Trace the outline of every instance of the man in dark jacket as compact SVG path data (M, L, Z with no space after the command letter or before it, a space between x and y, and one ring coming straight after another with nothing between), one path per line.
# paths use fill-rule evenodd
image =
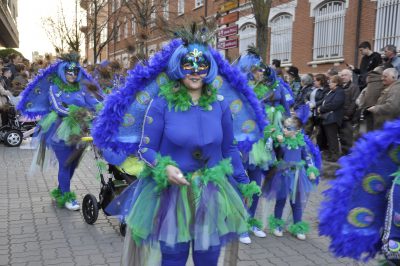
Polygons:
M342 79L344 92L345 96L345 100L343 108L344 110L344 114L342 124L339 129L339 133L342 152L345 156L349 151L353 144L353 117L356 111L356 101L360 93L359 87L352 82L352 78L353 74L351 70L345 69L340 72L340 76Z
M348 65L349 68L354 71L355 74L359 75L358 83L359 87L361 90L365 88L367 84L366 77L367 79L367 74L382 63L382 59L381 54L372 51L371 48L371 44L368 42L362 42L359 46L359 50L363 56L360 65L360 69L356 68L352 65Z

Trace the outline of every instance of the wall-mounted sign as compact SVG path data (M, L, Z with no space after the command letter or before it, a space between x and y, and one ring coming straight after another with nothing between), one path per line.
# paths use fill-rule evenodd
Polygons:
M217 44L217 48L221 50L224 50L238 47L239 43L239 42L238 38L234 39L230 39L222 41L219 41Z
M227 27L220 29L219 29L218 33L218 37L221 38L238 34L238 25L234 25L232 26Z
M218 24L221 25L228 24L234 22L236 22L239 18L239 12L235 12L228 14L220 18Z
M232 0L234 1L229 1L225 2L219 6L219 12L223 13L238 7L239 5L239 1L237 0Z

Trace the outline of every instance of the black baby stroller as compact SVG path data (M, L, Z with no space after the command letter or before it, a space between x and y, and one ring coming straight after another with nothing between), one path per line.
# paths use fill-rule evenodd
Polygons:
M104 163L101 159L101 154L99 150L92 144L92 148L94 153L95 160L98 168L99 173L99 177L101 184L99 196L99 200L92 194L86 194L83 199L82 206L82 211L85 222L89 224L94 224L98 217L99 209L102 209L105 215L108 216L110 215L105 210L109 203L125 189L126 187L137 179L136 177L123 172L119 170L116 166L109 164ZM122 222L120 224L120 231L121 235L125 236L126 224ZM84 137L83 140L87 141L92 143L92 137ZM104 174L107 169L108 173L108 178L107 182Z
M35 120L27 119L23 117L16 111L15 106L15 102L7 96L8 103L8 107L6 111L7 117L6 121L2 121L3 125L0 128L0 141L4 142L6 146L14 147L18 147L22 142L22 140L32 135L36 126L37 122Z

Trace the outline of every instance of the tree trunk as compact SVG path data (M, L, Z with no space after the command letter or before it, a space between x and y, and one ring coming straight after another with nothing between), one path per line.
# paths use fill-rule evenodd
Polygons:
M269 15L272 3L272 0L252 0L253 9L254 17L255 15L257 33L256 34L256 40L257 48L259 49L260 55L264 62L267 63L268 34L268 29Z
M256 45L260 53L261 58L262 58L264 63L267 63L267 58L268 38L268 27L263 25L257 25L256 28L257 30Z

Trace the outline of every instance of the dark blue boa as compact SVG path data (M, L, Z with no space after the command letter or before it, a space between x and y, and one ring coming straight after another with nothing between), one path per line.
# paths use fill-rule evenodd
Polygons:
M347 217L349 210L349 205L352 199L353 191L354 188L361 185L363 178L367 172L370 164L383 156L387 156L387 152L390 146L394 144L400 144L400 119L392 122L387 122L382 130L373 131L360 138L352 149L349 155L341 158L339 161L341 167L336 173L336 180L331 182L332 187L324 192L325 199L321 204L321 208L319 212L319 229L320 235L330 236L331 240L330 249L337 257L349 257L358 260L362 259L367 260L374 257L380 251L381 245L381 236L378 228L375 234L364 235L360 233L352 232L343 233L343 224L347 222Z

